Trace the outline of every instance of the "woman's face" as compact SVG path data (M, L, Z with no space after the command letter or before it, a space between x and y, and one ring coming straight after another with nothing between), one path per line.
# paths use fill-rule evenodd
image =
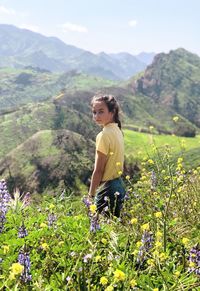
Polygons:
M105 102L103 101L94 101L92 107L93 118L95 122L99 125L104 126L112 122L113 122L113 112L109 112L108 108Z

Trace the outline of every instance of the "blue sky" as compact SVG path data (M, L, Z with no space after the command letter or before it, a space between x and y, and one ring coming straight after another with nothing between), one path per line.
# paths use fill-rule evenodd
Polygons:
M68 44L74 45L80 48L96 53L103 51L108 53L125 51L134 54L140 53L141 51L159 53L182 47L200 56L200 35L199 31L200 25L200 0L0 0L0 23L12 24L35 31L47 36L56 36Z

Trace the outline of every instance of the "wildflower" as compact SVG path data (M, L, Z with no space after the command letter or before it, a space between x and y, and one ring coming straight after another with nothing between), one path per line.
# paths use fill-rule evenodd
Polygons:
M153 214L155 215L154 216L157 218L161 218L162 216L162 212L157 212Z
M95 214L96 213L97 207L96 205L92 204L92 206L91 204L89 208L91 212L93 214Z
M126 180L130 180L130 176L128 175L124 178L126 178Z
M155 164L153 163L155 162L151 159L150 158L147 162L151 165Z
M41 249L47 250L49 247L50 246L46 243L42 243L41 247L43 248Z
M120 162L116 162L116 166L120 166L122 164Z
M49 226L47 224L42 222L40 225L41 228L45 228Z
M186 247L188 245L189 241L189 239L184 237L183 239L182 237L182 242Z
M100 284L104 286L107 285L108 281L108 279L104 276L100 278Z
M122 271L118 269L114 272L114 277L115 281L119 282L120 281L124 281L126 277L125 273Z
M21 274L24 269L24 266L19 263L13 263L10 269L11 269L11 273L14 275L16 275Z
M158 241L155 242L155 247L158 248L160 248L162 245L162 243Z
M141 228L143 231L147 231L151 228L150 227L149 223L145 223L147 224L143 224L141 227Z
M102 238L101 242L105 245L107 244L107 239L103 238Z
M145 261L147 257L147 255L152 246L153 236L152 238L152 233L149 232L145 230L142 236L141 242L141 246L140 246L137 258L137 263L139 264L143 264Z
M23 270L20 277L21 280L26 283L27 282L31 281L32 279L32 277L30 273L31 266L29 254L26 252L22 250L19 254L18 257L18 262L23 266Z
M152 130L154 129L154 126L149 126L149 129Z
M98 216L92 216L90 219L90 231L93 232L97 232L95 231L100 229L100 225L98 220Z
M178 116L174 116L173 119L174 122L176 122L180 119L179 118Z
M99 255L98 254L95 258L95 262L97 262L101 261L101 256Z
M174 271L174 275L177 277L181 276L180 275L180 271L176 271L175 273Z
M8 210L10 199L11 201L11 197L7 189L7 186L5 180L1 180L0 183L0 233L2 233L6 219L6 214Z
M9 246L8 245L4 245L3 247L2 245L3 251L3 253L6 254L9 252Z
M111 156L115 153L111 151L109 154L110 154Z
M18 238L23 238L27 236L28 234L28 233L24 224L22 224L19 229L18 232Z
M49 206L49 209L51 209L55 208L55 205L51 203Z
M122 171L118 171L118 175L121 175L122 173Z
M200 247L198 243L197 245L193 247L190 249L189 258L189 266L188 270L189 272L193 272L198 275L200 275Z
M132 223L130 224L137 224L138 220L137 218L132 218L130 222Z
M48 225L49 227L53 226L53 225L57 218L55 214L51 213L48 215Z
M154 288L153 291L159 291L159 289L158 288Z
M87 197L83 197L83 199L82 200L86 207L89 208L91 204L91 202Z
M88 254L84 256L83 261L85 263L87 263L89 259L90 260L92 258L92 254Z
M132 288L134 288L137 284L136 280L134 279L133 278L130 282L131 289Z
M113 291L114 289L112 285L110 285L104 290L107 291Z
M64 241L61 241L57 244L60 246L62 246L64 243Z

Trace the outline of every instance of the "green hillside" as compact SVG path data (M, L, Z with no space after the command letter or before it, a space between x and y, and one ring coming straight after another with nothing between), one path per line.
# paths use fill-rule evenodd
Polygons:
M43 193L47 192L52 193L56 190L61 192L65 189L68 191L80 190L83 182L86 183L91 174L92 165L94 154L94 144L91 140L87 140L82 136L68 130L44 130L38 132L29 138L23 143L18 146L0 161L0 175L4 177L8 182L10 189L18 188L22 191L29 191L32 193Z
M185 166L189 169L189 168L196 167L200 165L200 158L199 160L200 152L200 134L194 138L179 137L174 135L156 135L144 133L135 132L130 130L123 130L125 139L125 150L127 157L131 157L136 161L140 163L145 159L153 159L157 155L158 151L162 154L167 150L169 150L171 156L172 154L172 159L178 158L180 156L184 158L184 162Z

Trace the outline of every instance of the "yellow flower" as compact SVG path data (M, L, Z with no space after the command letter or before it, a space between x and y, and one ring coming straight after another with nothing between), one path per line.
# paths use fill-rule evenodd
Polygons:
M110 285L104 290L107 291L113 291L114 289L112 285Z
M183 239L182 237L182 242L185 246L188 245L189 241L189 239L184 237Z
M180 275L180 271L177 271L173 274L177 277L181 276Z
M155 265L155 263L153 259L148 259L147 262L148 265L153 266Z
M11 274L14 275L21 274L24 269L24 266L19 263L13 263L10 269L11 269Z
M167 254L163 252L159 254L159 259L162 261L166 260L168 256L167 255Z
M149 158L148 163L152 165L154 164L154 161L151 159L150 160Z
M60 241L58 244L59 246L64 244L64 241Z
M108 154L112 155L115 153L111 152Z
M132 218L130 222L132 223L130 224L137 224L138 220L137 218Z
M194 262L190 262L189 265L190 268L192 268L196 267L196 264Z
M161 238L163 234L161 233L163 232L157 231L156 233L156 237L157 239Z
M47 243L42 243L41 247L45 250L47 250L49 247Z
M120 281L124 281L126 276L124 272L118 269L114 272L114 277L115 281L119 282Z
M133 289L137 284L137 283L135 279L133 279L130 281L130 285Z
M4 245L3 247L2 245L3 251L3 253L6 254L9 252L9 246L8 245Z
M142 244L141 240L140 242L139 240L136 244L136 247L139 248Z
M101 256L99 255L98 254L95 258L95 262L97 262L101 261Z
M162 243L158 241L155 242L155 247L158 248L160 248L162 245Z
M47 224L42 222L40 225L41 228L44 228L49 226Z
M180 119L179 118L178 116L174 116L173 119L174 122L176 122Z
M149 129L152 130L154 129L154 126L149 126Z
M126 180L130 180L130 176L128 174L126 177Z
M116 166L120 166L121 164L121 162L116 162Z
M104 276L100 278L100 284L104 286L107 285L108 281L108 279Z
M151 228L150 227L149 223L145 223L147 224L143 224L141 227L141 228L143 231L147 231Z
M157 212L153 214L155 215L154 216L157 218L161 218L162 216L162 212Z
M105 246L107 244L107 240L104 238L103 237L101 241Z
M177 163L179 164L183 162L183 158L181 157L179 157Z
M118 171L118 174L121 175L122 173L122 171Z
M159 291L159 289L158 288L154 288L153 291Z
M51 203L49 206L50 210L51 209L55 208L55 205Z
M95 214L97 209L97 206L93 204L91 205L90 206L90 210L92 214Z

